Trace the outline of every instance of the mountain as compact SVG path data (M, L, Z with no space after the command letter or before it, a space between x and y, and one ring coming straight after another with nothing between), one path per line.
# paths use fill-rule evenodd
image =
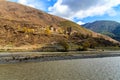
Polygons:
M62 45L62 47L66 48L65 44L67 43L69 45L72 44L79 46L84 42L88 42L90 44L91 40L90 42L91 39L99 45L100 45L99 43L103 44L107 46L117 44L119 43L115 40L111 38L94 32L90 30L86 29L75 23L65 19L55 16L49 14L39 10L31 7L25 6L24 5L12 2L1 0L0 3L0 49L8 49L6 50L13 49L17 49L15 50L24 49L28 50L31 49L36 49L48 47L52 48L57 47ZM64 43L65 41L66 43ZM103 41L100 41L101 40ZM91 44L92 46L92 43Z
M101 20L103 21L96 21L92 23L87 23L83 25L84 27L96 32L101 33L105 35L109 36L119 41L120 41L120 35L119 37L120 33L120 23L113 21Z

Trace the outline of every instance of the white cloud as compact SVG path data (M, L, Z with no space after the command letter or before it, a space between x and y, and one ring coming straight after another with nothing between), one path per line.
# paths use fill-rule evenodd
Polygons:
M78 21L77 24L81 25L86 24L84 22L80 21Z
M101 16L105 14L109 14L107 15L112 16L116 15L116 12L113 7L114 7L120 4L120 0L91 0L93 1L89 0L75 0L77 1L73 0L57 0L57 2L52 6L48 8L49 12L50 13L55 15L60 16L67 19L74 20L74 18L83 19L87 17L95 16L99 16L97 15Z
M44 10L45 8L45 6L43 2L39 0L18 0L17 2L25 5L39 9Z
M34 4L29 1L31 0L18 0L18 4L19 3L30 6L31 7L35 7L35 5ZM35 0L33 0L33 1L34 1Z
M27 4L27 0L18 0L19 3L23 4Z

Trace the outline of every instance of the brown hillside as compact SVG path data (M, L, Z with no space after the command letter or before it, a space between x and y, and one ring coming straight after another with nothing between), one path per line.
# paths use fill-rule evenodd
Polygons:
M67 20L62 18L60 18L56 16L51 15L36 9L26 6L17 3L1 0L0 3L0 42L1 46L7 46L11 45L15 47L15 46L18 47L27 45L31 45L46 44L50 44L59 42L60 40L67 41L81 41L79 40L74 39L76 38L70 38L71 36L74 37L73 35L76 34L90 35L91 37L102 38L106 40L111 41L115 43L119 43L118 42L106 36L104 36L100 34L93 32L82 27L81 27L73 22Z

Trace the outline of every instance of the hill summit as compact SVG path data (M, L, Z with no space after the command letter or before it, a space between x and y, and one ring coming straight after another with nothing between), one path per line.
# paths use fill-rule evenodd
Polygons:
M109 36L119 41L120 41L120 35L119 37L120 33L119 34L120 30L120 23L115 21L103 20L99 21L96 21L92 23L88 23L82 26L84 26L84 27L92 30L99 33Z
M95 46L99 46L99 43L102 44L109 46L110 45L118 44L118 42L109 37L102 35L86 29L73 22L70 21L56 16L51 15L37 9L22 5L17 3L6 1L1 1L0 4L0 43L1 49L28 49L26 50L33 49L37 49L42 47L42 48L50 46L50 48L58 48L58 46L61 46L65 48L66 48L65 44L68 44L68 47L70 44L79 46L84 45L81 43L85 43L90 46L89 47L94 43L90 43L92 39L97 45ZM100 41L101 40L103 41ZM87 42L89 43L86 43Z

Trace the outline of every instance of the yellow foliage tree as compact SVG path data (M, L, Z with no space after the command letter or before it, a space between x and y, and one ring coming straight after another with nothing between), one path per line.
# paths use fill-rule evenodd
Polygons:
M45 34L50 35L51 33L50 29L48 28L46 28L45 33Z
M35 32L34 29L27 29L27 33L34 33Z
M26 28L28 27L24 27L20 30L23 31L25 33L34 33L35 32L34 29Z
M59 34L63 34L64 33L63 29L59 28L58 31Z

